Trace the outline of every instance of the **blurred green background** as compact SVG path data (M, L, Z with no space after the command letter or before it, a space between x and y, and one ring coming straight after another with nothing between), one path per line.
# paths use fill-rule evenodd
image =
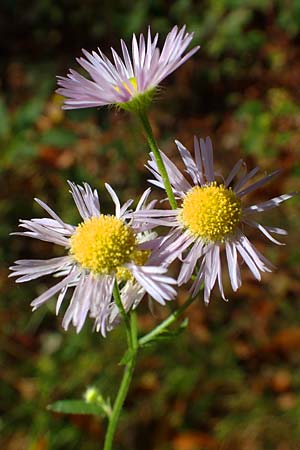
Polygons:
M72 330L67 333L61 329L61 316L56 318L54 299L32 315L29 302L50 285L52 280L44 279L18 286L8 277L8 265L20 258L48 258L58 255L59 249L46 243L7 235L16 230L19 218L43 217L43 213L32 198L39 197L48 203L67 221L77 224L79 217L69 195L66 180L86 181L98 188L105 207L111 208L103 182L110 182L123 200L139 195L146 186L149 175L144 167L147 148L134 119L127 114L108 109L62 112L60 97L54 94L56 74L65 75L69 67L78 68L74 58L80 55L82 47L91 50L99 46L108 53L111 45L119 50L119 37L129 42L132 32L145 32L149 23L153 31L162 33L160 43L174 24L187 24L188 31L195 31L194 45L201 44L201 49L193 58L165 81L150 116L160 146L174 161L179 163L174 142L175 137L191 149L193 135L211 135L214 144L216 165L225 175L235 160L243 157L251 168L259 163L264 173L283 168L279 178L247 200L251 202L299 189L300 108L299 104L300 66L300 4L298 0L244 0L106 1L30 0L2 0L0 8L1 91L0 98L0 233L1 338L0 374L1 390L0 449L27 450L101 449L106 422L80 415L66 416L47 411L47 404L62 398L82 398L86 386L94 385L113 398L123 369L118 363L124 350L124 335L121 326L105 338L91 332L92 323L88 322L79 336ZM276 247L255 232L249 232L253 242L277 267L275 274L265 274L261 283L254 281L247 270L243 269L243 287L234 295L227 282L228 303L222 302L216 290L209 306L205 307L201 298L189 309L189 329L173 341L165 342L142 351L116 439L115 450L298 450L300 446L300 356L299 199L295 198L277 210L265 214L264 223L289 229L285 247ZM144 333L165 317L168 309L155 307L155 315L150 315L146 302L138 310L140 332ZM179 302L185 300L186 292L180 291Z

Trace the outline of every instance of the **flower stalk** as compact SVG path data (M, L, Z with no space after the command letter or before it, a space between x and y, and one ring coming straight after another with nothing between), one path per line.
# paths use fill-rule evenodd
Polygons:
M121 383L113 407L109 420L103 450L111 450L121 411L129 389L136 363L139 348L143 347L151 341L155 341L158 336L164 333L167 328L178 320L189 306L196 298L189 297L182 305L154 329L145 335L138 339L137 334L137 326L136 315L134 311L130 312L130 317L127 316L129 324L130 339L128 342L128 347L130 358L126 364ZM127 326L126 327L126 331L128 331Z
M130 317L129 323L130 329L130 339L129 343L130 357L129 361L126 364L122 379L113 407L112 413L109 419L103 450L111 450L121 411L129 389L133 374L136 363L138 349L137 330L136 317L135 312L131 312Z
M177 204L172 188L167 171L160 152L152 131L152 130L147 114L145 110L138 112L138 116L142 124L145 135L149 146L154 155L157 166L162 178L169 202L172 209L177 209Z

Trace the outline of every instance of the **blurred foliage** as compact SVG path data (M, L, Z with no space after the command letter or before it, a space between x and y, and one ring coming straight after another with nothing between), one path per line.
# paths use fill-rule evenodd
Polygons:
M0 8L1 89L0 98L0 231L1 341L0 366L1 392L0 447L6 450L60 450L78 448L89 450L101 447L106 422L83 415L63 415L47 410L47 405L63 398L82 400L87 386L95 386L104 397L113 399L123 369L118 365L124 350L123 330L120 326L105 339L91 332L92 323L87 323L82 333L61 331L61 317L55 317L54 300L32 314L28 303L50 284L52 280L42 279L21 287L8 278L8 267L15 259L56 257L60 250L46 243L7 236L17 228L18 218L41 217L43 213L33 200L36 196L48 202L65 220L76 224L79 219L67 189L66 180L87 181L99 189L104 209L111 208L103 186L104 181L111 183L123 200L139 195L147 184L145 144L132 117L108 109L62 112L60 97L54 94L56 74L65 74L69 66L76 67L75 57L84 49L119 47L118 37L129 39L133 32L145 31L149 25L164 37L174 23L186 23L189 31L195 30L195 43L202 44L199 53L166 81L151 111L151 120L161 147L179 164L173 141L175 137L191 148L193 134L213 136L216 163L224 174L242 156L250 167L259 164L265 172L281 167L284 171L278 180L250 198L249 202L299 189L300 164L299 159L300 6L298 0L192 0L126 2L50 0L14 1L2 0ZM279 210L266 213L266 223L290 229L285 248L272 246L253 231L250 238L278 267L276 274L266 274L258 285L244 269L243 286L236 295L227 286L230 303L221 302L217 293L206 309L201 300L190 309L188 330L175 338L144 349L141 355L116 441L115 449L174 450L298 450L300 440L300 388L299 261L298 231L300 216L299 200L295 198ZM146 332L167 314L166 309L156 307L154 316L148 313L147 302L139 308L140 332ZM185 292L181 292L179 302L185 298Z

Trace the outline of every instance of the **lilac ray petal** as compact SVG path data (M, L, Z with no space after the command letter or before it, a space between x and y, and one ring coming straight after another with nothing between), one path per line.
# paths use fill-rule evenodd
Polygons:
M96 317L96 321L98 329L101 333L103 337L106 337L108 317L109 317L110 303L112 297L114 282L115 284L115 277L105 277L104 281L101 286L101 291L98 295L102 294L102 298L101 305L99 313L99 317Z
M33 269L33 271L38 269L41 268L57 265L64 265L64 262L73 260L70 256L65 256L61 257L57 257L45 260L41 259L28 259L16 260L15 263L17 265L9 267L9 269L13 270L18 269L21 267L23 268L27 268L29 270Z
M176 166L164 153L160 152L170 179L171 184L175 188L177 192L186 192L192 188L191 184L184 177ZM162 182L162 179L157 167L155 159L153 154L151 151L150 155L151 159L148 163L151 169L155 169L156 173L157 174L153 173L153 174L159 182Z
M129 200L125 202L122 206L120 210L120 219L124 219L124 220L129 218L130 220L132 217L132 212L130 209L128 212L129 207L132 205L133 201L134 200L130 199Z
M208 173L209 177L209 181L214 181L215 177L214 170L213 151L213 148L211 138L208 136L207 135L205 142L206 146L207 162Z
M204 257L205 259L205 267L204 290L204 301L207 305L209 302L211 290L212 290L215 284L218 272L218 267L219 263L218 259L220 258L220 250L218 245L214 245L207 247L207 252Z
M67 293L69 286L70 285L66 285L66 286L62 288L58 296L58 298L56 304L56 315L58 315L61 305L64 299L66 293Z
M233 188L234 192L238 192L240 188L246 184L247 182L248 181L256 175L259 170L259 167L255 167L255 168L245 175L239 180L236 182Z
M146 227L150 224L154 224L156 226L160 225L162 226L166 226L168 227L173 226L177 224L177 219L175 218L169 217L171 218L167 217L165 219L157 217L151 217L143 216L141 217L135 217L135 222L138 223L138 221L141 225L141 227L144 223L146 218L147 223L146 221L145 225Z
M274 172L255 183L251 185L247 188L242 191L238 192L237 193L238 196L241 197L257 189L262 186L268 182L273 178L278 175L281 171L280 169L275 171Z
M162 189L164 189L164 185L162 181L160 182L156 180L148 179L147 178L147 182L151 183L153 185ZM148 166L144 166L149 170L154 174L154 170L153 172Z
M267 201L259 203L243 209L244 214L249 214L257 212L262 212L275 207L279 206L279 204L293 197L297 193L292 193L288 194L284 194L277 197L275 197Z
M20 220L20 223L27 223L32 225L33 226L37 226L42 227L46 229L49 231L62 235L70 236L74 231L75 227L72 227L72 232L64 227L58 222L56 220L49 218L34 218L30 220Z
M198 260L202 255L202 249L204 245L205 244L201 241L196 241L192 248L185 259L183 260L181 268L177 282L180 287L183 284L188 282L191 277L193 273Z
M68 181L68 183L71 189L70 193L71 192L73 199L82 218L83 219L85 220L90 218L90 215L87 207L82 197L82 192L81 194L82 188L81 190L79 186L74 183L70 181Z
M176 281L170 277L167 277L163 275L168 270L162 267L148 266L138 266L132 263L126 265L129 269L135 278L141 285L155 300L162 304L165 304L165 301L172 300L176 295L176 290L169 284L176 284Z
M84 291L83 291L81 296L80 297L80 304L78 308L78 312L76 316L76 321L74 324L75 328L76 326L76 331L78 334L81 330L83 326L86 319L88 313L90 309L90 305L93 298L93 293L94 287L93 276L90 274L85 281L85 283L83 287Z
M265 227L258 223L254 221L246 220L244 218L243 222L259 230L272 242L278 245L284 245L286 244L279 241L272 237L272 236Z
M132 64L129 52L127 47L124 41L121 38L121 47L124 60L127 71L129 75L129 78L132 78L134 75Z
M241 158L234 166L227 177L225 181L225 187L228 188L231 182L235 177L239 171L244 162Z
M68 267L68 270L71 270L70 262L73 260L68 256L66 257L62 257L54 258L50 260L46 261L40 260L40 265L34 265L30 267L28 265L23 266L20 264L10 267L10 269L16 271L8 276L15 276L20 277L15 281L18 283L29 281L46 275L54 273L64 268L65 266Z
M83 287L85 283L85 278L86 278L85 274L81 274L79 281L75 288L71 299L68 307L63 318L62 325L62 327L66 330L68 329L69 325L72 321L76 323L75 316L79 305L78 304L79 299L83 294L84 296L84 289Z
M47 290L42 294L36 298L31 302L31 306L33 307L33 310L37 309L40 305L48 300L54 295L74 280L77 276L79 272L79 270L75 270L72 272L65 278L58 283Z
M241 244L239 241L236 245L236 247L240 254L252 273L256 279L260 281L261 280L261 276L259 271L256 266L253 260L245 249Z
M175 140L175 144L176 144L182 159L185 165L187 173L189 174L195 184L197 184L198 180L198 171L195 163L191 156L190 152L177 140Z
M200 141L195 135L194 137L194 146L195 162L198 170L197 174L198 182L201 184L199 185L203 185L205 184L205 180L203 175L204 169L201 156Z
M161 237L152 237L151 239L140 242L139 241L138 248L140 250L153 250L158 248L160 244L161 240Z
M171 264L176 258L180 257L185 250L194 242L194 238L190 236L186 233L184 233L178 239L168 246L163 245L156 251L155 249L152 256L156 259L158 263L161 263L167 265Z
M265 226L265 229L272 233L282 235L286 235L288 234L287 230L281 228L268 226Z
M205 271L205 266L206 264L205 259L203 256L199 270L199 271L196 276L196 278L190 290L190 293L192 297L195 297L198 293L204 281Z
M33 199L55 220L66 230L66 233L73 233L75 228L74 226L67 224L64 222L62 220L48 205L39 199L37 198Z
M215 177L214 178L213 161L213 156L212 151L211 140L207 141L208 138L204 141L201 137L200 142L201 156L203 167L203 174L207 183L210 183L214 181Z
M226 250L227 264L229 276L231 284L233 291L237 291L237 290L241 285L241 278L240 271L237 259L237 252L235 244L230 242L226 242L225 246Z
M224 292L222 277L221 260L220 255L217 261L218 266L217 271L217 275L218 285L221 296L224 301L228 301L228 300L225 295Z
M115 66L116 66L117 71L121 77L125 80L127 80L130 76L128 72L124 63L115 50L111 47L111 50Z
M179 214L180 210L180 209L173 210L169 210L149 209L143 209L141 210L136 210L134 213L134 217L143 219L149 217L149 216L154 217L168 217L173 218L174 215L175 217Z
M144 274L142 271L138 270L133 270L132 268L132 273L135 278L138 282L147 292L150 295L158 302L163 305L165 305L165 300L157 286L151 282L150 277Z
M254 245L252 245L246 236L242 235L241 234L240 241L241 243L250 255L257 266L261 271L266 272L270 272L276 267L259 252Z
M107 183L105 183L105 186L111 197L115 205L115 216L118 218L120 218L121 212L121 207L120 202L115 192L111 186Z
M84 188L86 192L83 192L83 197L87 206L89 213L90 217L94 217L92 216L99 217L100 215L100 205L98 195L98 193L96 189L92 190L89 184L87 183L83 183Z
M10 234L15 235L28 236L37 239L48 242L55 243L64 247L68 247L69 243L69 239L68 239L61 235L62 234L51 229L45 227L39 223L33 220L29 221L21 220L19 226L29 230L30 231L15 232Z
M145 190L140 199L137 205L136 210L137 211L138 211L142 210L145 206L148 198L151 192L151 188L147 188L149 189Z

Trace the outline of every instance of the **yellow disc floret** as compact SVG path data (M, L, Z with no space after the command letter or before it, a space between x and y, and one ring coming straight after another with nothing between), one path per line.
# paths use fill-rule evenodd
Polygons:
M202 187L198 186L189 191L184 200L182 206L182 210L180 214L180 219L184 226L189 229L192 234L209 242L215 242L219 241L223 242L227 236L233 234L241 218L242 212L240 199L236 195L231 188L227 188L223 185L218 186L216 182L213 182L208 185Z
M84 268L89 270L95 274L109 274L117 272L118 268L131 260L137 244L133 230L121 220L113 216L103 215L99 217L92 217L79 224L74 234L70 239L71 243L70 251L76 261Z
M144 250L135 250L132 254L132 261L137 265L144 265L149 257L150 253L150 251ZM124 281L133 280L134 278L132 274L128 268L124 267L118 267L117 274L117 279L120 281Z
M136 94L137 90L137 81L135 77L133 77L128 79L128 81L131 83L132 87L126 83L124 82L122 83L125 88L129 93L133 95ZM118 86L114 86L114 89L118 92L120 92L120 88ZM133 86L133 90L132 88Z

